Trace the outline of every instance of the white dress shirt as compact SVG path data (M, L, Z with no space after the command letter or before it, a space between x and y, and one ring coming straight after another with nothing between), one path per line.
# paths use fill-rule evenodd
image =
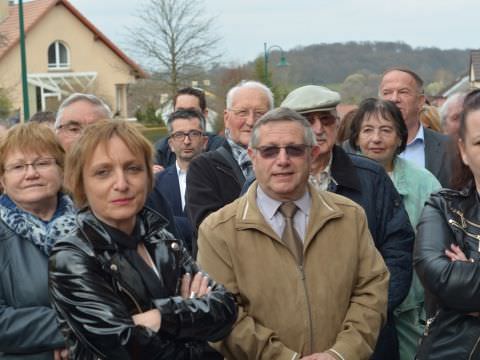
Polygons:
M178 162L176 162L176 167L179 183L179 185L181 197L182 210L184 210L185 206L185 202L186 184L186 171L184 171L178 166Z

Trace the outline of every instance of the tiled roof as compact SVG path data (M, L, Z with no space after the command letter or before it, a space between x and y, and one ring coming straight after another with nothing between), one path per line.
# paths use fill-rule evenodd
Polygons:
M48 12L52 8L57 5L63 5L80 21L91 31L95 34L96 38L103 42L124 61L134 69L136 76L144 78L147 77L144 71L132 60L115 45L70 3L66 0L36 0L23 3L24 22L25 33L32 29ZM19 24L18 5L9 5L9 14L0 24L0 34L5 35L4 45L0 46L0 59L14 47L19 43Z
M470 54L470 62L471 70L473 70L473 79L470 80L480 81L480 50L472 50Z

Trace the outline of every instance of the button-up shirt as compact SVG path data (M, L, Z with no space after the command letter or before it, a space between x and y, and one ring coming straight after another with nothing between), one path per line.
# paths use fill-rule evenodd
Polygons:
M414 163L421 168L425 168L425 146L424 133L424 129L421 124L417 133L415 137L411 142L407 144L406 148L401 154L397 155L402 158L410 161Z
M179 183L179 185L181 197L182 210L184 210L185 206L185 202L186 184L186 171L183 171L179 166L177 161L176 163L176 167Z
M259 209L266 221L281 239L285 226L285 221L284 216L280 213L279 208L282 202L271 198L263 191L260 185L257 187L256 202ZM311 198L309 192L306 190L303 196L293 202L297 205L298 209L294 216L293 221L295 229L303 243L305 237L308 224L310 207L311 207Z

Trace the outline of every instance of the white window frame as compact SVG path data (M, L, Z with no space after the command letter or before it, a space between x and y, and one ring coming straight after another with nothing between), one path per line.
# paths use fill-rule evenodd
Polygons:
M48 69L51 70L62 70L69 69L70 67L70 52L68 47L64 42L57 40L52 43L49 46L47 50L47 55ZM62 45L65 49L67 58L67 62L65 63L61 63L60 58L60 50ZM49 55L49 51L51 46L55 46L55 63L50 63Z

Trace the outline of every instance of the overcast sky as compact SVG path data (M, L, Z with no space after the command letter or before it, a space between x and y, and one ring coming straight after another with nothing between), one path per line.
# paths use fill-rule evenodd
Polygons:
M321 43L356 41L402 41L415 47L438 47L443 49L458 48L480 48L480 19L480 0L323 0L204 0L207 16L217 16L217 30L222 39L221 48L224 62L242 63L253 59L263 52L263 43L279 45L286 50L299 46ZM145 0L69 0L72 4L122 49L126 50L125 41L125 25L134 25L137 20L138 7Z

